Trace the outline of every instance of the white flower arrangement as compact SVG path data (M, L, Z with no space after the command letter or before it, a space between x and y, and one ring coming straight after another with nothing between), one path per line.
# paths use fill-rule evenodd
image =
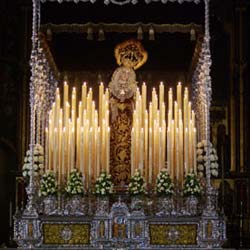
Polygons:
M34 176L37 176L41 174L44 168L44 152L43 148L40 144L36 144L34 147L33 158L33 170ZM24 159L24 163L22 169L22 173L23 177L28 178L30 177L32 168L32 158L30 150L27 150L26 155Z
M196 196L200 196L202 191L200 183L196 174L192 172L192 173L187 174L184 181L183 195L185 196L189 196L193 195Z
M111 195L113 192L113 187L112 178L110 174L107 174L104 170L97 179L95 185L95 189L94 193L99 196L104 196Z
M156 186L156 191L157 195L164 196L172 196L174 192L174 186L170 176L167 171L166 169L162 169L158 175L157 177Z
M47 171L42 177L40 185L40 196L44 196L45 197L49 195L53 195L57 193L57 185L55 176L53 172L51 171Z
M139 169L137 169L136 168L135 173L131 178L129 185L129 191L130 195L139 195L146 194L145 183L144 179L143 178Z
M197 169L199 177L204 177L206 173L207 158L206 154L208 146L206 141L204 140L197 144ZM216 177L218 176L218 170L219 166L218 162L218 158L216 150L213 146L211 142L210 143L210 166L211 176Z
M65 188L66 193L71 196L74 195L83 195L84 193L83 178L81 172L80 173L77 169L73 169L70 173L69 178L67 182L67 184Z

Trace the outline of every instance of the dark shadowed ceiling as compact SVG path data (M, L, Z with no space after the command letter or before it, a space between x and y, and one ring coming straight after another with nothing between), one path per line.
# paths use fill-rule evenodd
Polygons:
M66 23L71 24L76 23L81 24L89 22L98 23L102 22L109 23L135 23L137 22L163 24L172 24L176 23L185 24L194 23L203 25L204 13L204 4L186 3L181 4L175 3L169 3L165 4L157 3L146 4L142 1L136 5L119 6L111 4L107 6L103 4L103 1L98 1L94 4L88 3L52 3L50 2L42 4L42 14L41 19L43 24L49 23L58 24ZM116 64L113 52L115 46L124 40L137 37L137 33L105 33L105 41L97 41L97 37L92 41L86 40L86 33L62 33L53 35L52 40L48 43L59 71L104 70L111 70L115 68ZM155 41L149 41L148 37L148 33L144 33L144 38L142 42L149 55L147 63L143 66L143 70L151 70L184 71L188 72L192 59L196 42L190 40L190 34L177 33L171 34L169 33L155 34Z

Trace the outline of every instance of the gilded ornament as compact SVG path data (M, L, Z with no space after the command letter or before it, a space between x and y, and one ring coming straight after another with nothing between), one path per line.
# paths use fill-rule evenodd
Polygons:
M130 68L137 69L143 65L147 60L148 56L147 52L144 49L142 45L139 41L130 39L132 40L129 40L125 41L122 43L117 45L115 49L115 57L118 65L123 65L126 67Z
M150 244L155 245L196 245L197 243L197 225L195 224L151 224L149 225L150 237Z
M88 224L61 224L57 223L49 224L51 223L47 223L43 225L44 244L66 244L70 245L81 244L90 244L90 225Z

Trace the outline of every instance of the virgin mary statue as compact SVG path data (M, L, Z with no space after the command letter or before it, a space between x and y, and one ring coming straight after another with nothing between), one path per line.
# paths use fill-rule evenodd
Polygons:
M111 92L110 101L111 118L110 125L111 130L110 143L110 170L113 180L117 189L124 190L129 182L130 177L131 145L131 138L132 120L134 108L134 102L137 85L135 69L137 69L145 63L147 59L147 53L143 48L140 42L135 40L128 40L118 45L115 49L115 55L118 65L120 65L114 72L110 83L109 84L110 94Z

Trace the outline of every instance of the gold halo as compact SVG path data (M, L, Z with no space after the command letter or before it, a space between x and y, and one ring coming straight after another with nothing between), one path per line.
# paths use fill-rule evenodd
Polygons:
M142 45L139 41L132 39L123 42L117 45L114 52L115 53L115 57L118 65L122 65L133 68L133 69L137 69L143 65L147 60L148 56L147 52L144 49Z

